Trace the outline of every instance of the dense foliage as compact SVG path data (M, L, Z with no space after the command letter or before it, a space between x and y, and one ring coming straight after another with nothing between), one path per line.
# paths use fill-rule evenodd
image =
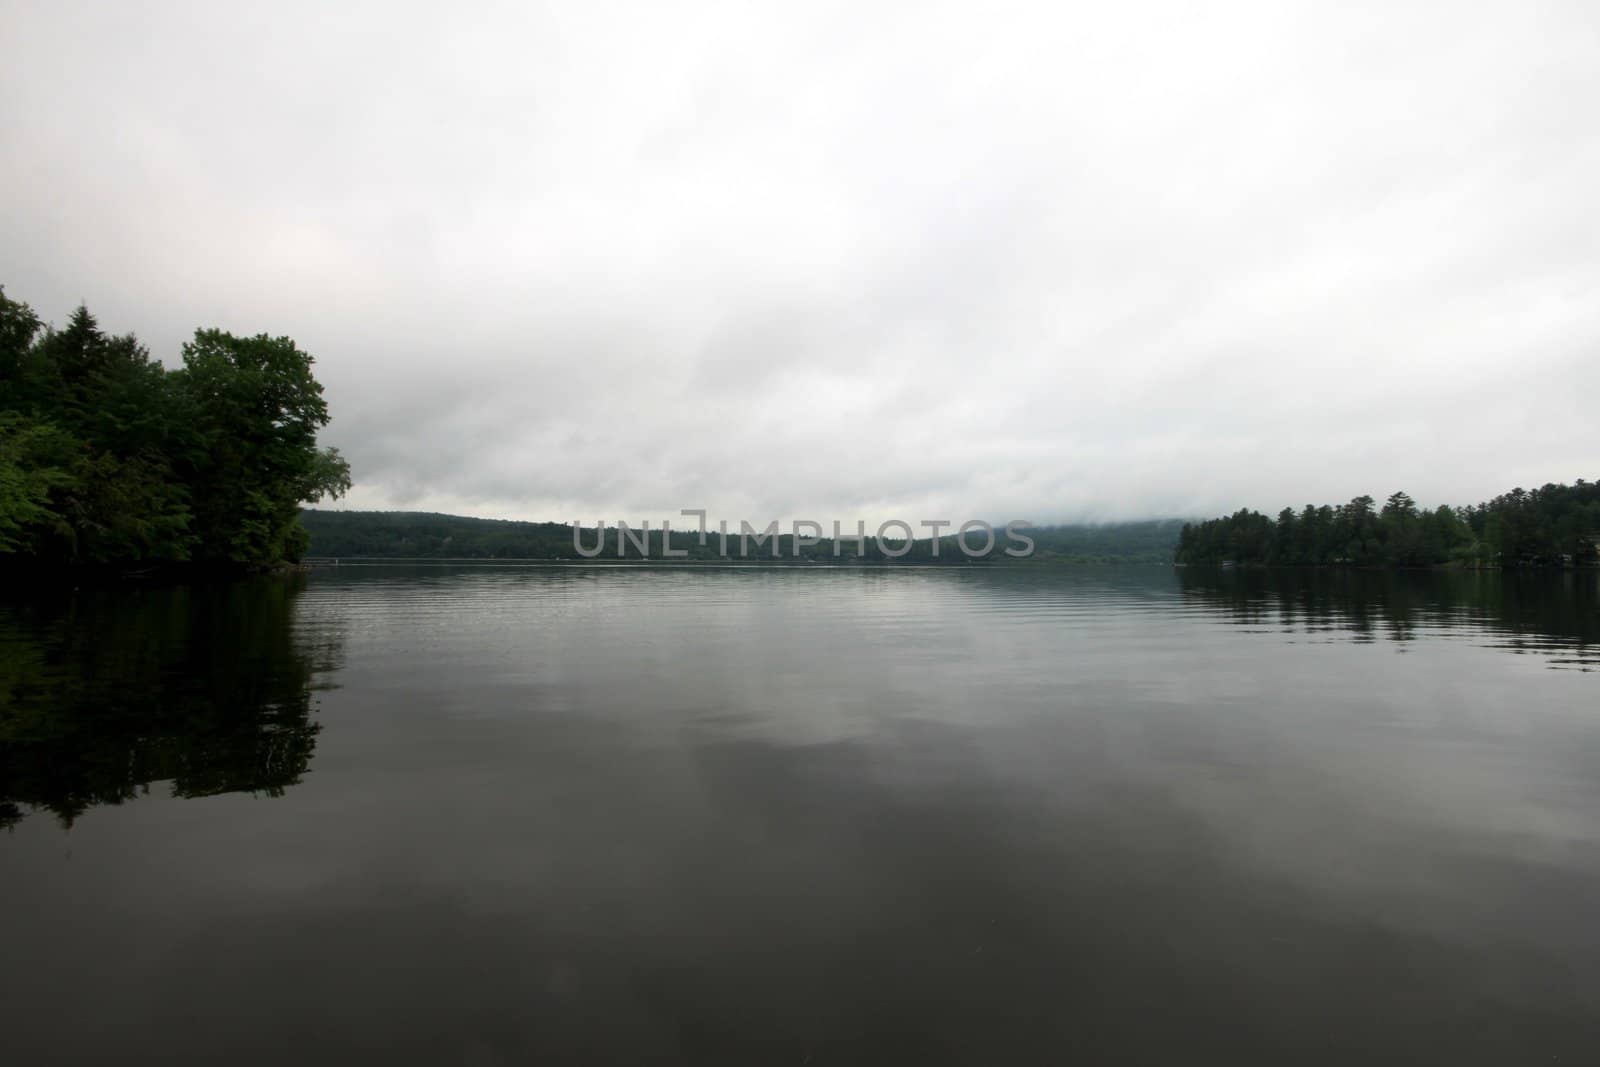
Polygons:
M1427 566L1451 563L1470 565L1595 565L1600 537L1600 485L1579 479L1574 486L1550 484L1531 491L1518 488L1482 504L1460 508L1420 509L1405 492L1395 492L1379 509L1371 496L1361 496L1339 507L1307 505L1298 513L1286 507L1275 520L1245 509L1233 515L1183 527L1177 552L1178 563L1249 563L1302 565Z
M577 559L571 525L495 520L416 512L361 512L306 510L301 519L311 538L310 552L318 557L560 559ZM1083 562L1128 562L1171 563L1181 520L1160 520L1142 522L1029 528L1026 533L1035 543L1032 559ZM701 546L697 532L673 531L672 549L688 553L686 560L738 559L737 536L731 537L725 557L714 534ZM966 564L967 559L948 536L941 539L937 558L930 539L917 541L901 562ZM863 553L851 540L841 543L841 559L881 561L885 555L870 537ZM799 560L835 561L833 541L825 538L815 545L801 545ZM778 556L784 560L795 560L793 538L786 533L779 539ZM618 559L616 531L608 528L602 559ZM659 528L649 531L649 556L662 558ZM771 542L751 549L751 559L773 559ZM1009 543L999 528L992 556L1001 559ZM593 527L580 532L582 544L591 548L598 543ZM625 558L639 558L641 554L632 543L624 542ZM967 543L977 548L984 539L975 531Z
M51 563L127 564L190 561L257 565L298 557L307 542L297 519L301 502L339 495L350 486L348 467L335 450L317 448L316 434L330 419L310 358L287 337L239 337L217 330L200 330L182 350L183 368L169 371L131 335L107 336L84 306L74 312L64 330L47 327L27 305L9 300L0 289L0 558Z

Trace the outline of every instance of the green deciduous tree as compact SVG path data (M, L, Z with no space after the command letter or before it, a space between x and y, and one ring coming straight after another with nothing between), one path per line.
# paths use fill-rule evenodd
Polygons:
M183 349L184 368L180 383L193 430L185 461L197 491L194 530L197 558L243 562L289 557L304 549L303 537L295 535L300 504L341 495L350 485L348 466L336 451L318 449L315 435L330 420L322 389L312 374L313 359L288 338L264 335L242 338L217 330L201 330Z

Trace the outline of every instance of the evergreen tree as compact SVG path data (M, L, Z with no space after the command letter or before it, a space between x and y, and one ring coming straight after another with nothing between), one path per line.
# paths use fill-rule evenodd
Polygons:
M1281 511L1269 539L1262 539L1263 516L1244 509L1228 517L1185 526L1176 557L1182 563L1271 563L1424 566L1448 563L1518 565L1593 565L1600 562L1600 486L1580 478L1574 485L1548 484L1532 491L1517 488L1483 504L1457 509L1442 505L1431 511L1423 510L1404 492L1393 493L1376 513L1372 496L1361 496L1340 507L1306 505L1298 515L1288 508Z

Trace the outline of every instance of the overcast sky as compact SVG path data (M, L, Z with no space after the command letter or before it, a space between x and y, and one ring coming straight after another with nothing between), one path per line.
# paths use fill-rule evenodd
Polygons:
M135 332L169 364L195 326L290 335L315 355L335 419L323 436L352 460L357 487L343 505L589 522L707 507L715 518L1097 519L1204 514L1408 491L1425 503L1469 503L1512 487L1600 475L1600 12L1594 3L930 3L94 4L0 2L0 285L57 324L83 299L110 330Z

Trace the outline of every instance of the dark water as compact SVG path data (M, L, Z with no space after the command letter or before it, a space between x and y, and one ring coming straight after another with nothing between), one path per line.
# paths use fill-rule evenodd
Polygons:
M104 591L0 602L0 945L0 1054L8 1063L1353 1063L1600 1063L1600 576L1209 574L1158 569L964 570L346 569L224 586Z

